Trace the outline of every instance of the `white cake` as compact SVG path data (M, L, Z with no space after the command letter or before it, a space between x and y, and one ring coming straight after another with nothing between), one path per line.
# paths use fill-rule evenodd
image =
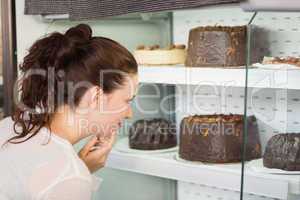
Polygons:
M169 65L184 64L186 57L186 50L184 45L173 45L165 49L161 49L157 46L153 46L148 48L143 47L139 47L138 49L134 51L134 56L136 60L139 65Z
M300 67L300 58L294 57L281 57L283 58L277 57L267 57L265 56L263 60L263 64L286 64L293 65L299 67Z

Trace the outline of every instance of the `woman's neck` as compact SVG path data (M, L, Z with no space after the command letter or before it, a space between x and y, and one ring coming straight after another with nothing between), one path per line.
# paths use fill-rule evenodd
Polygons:
M82 134L80 134L80 129L79 129L76 117L68 106L62 106L62 107L58 109L56 113L54 115L50 123L49 127L52 133L70 142L72 145L76 143L83 138L84 138Z

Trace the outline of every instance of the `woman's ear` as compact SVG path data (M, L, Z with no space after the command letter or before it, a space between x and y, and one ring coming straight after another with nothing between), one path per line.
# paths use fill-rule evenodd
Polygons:
M104 95L102 88L101 88L98 86L93 86L87 89L87 90L82 97L80 101L79 106L81 108L94 109L98 109L102 103L103 99L103 93Z
M90 95L89 103L92 108L94 109L98 109L99 108L100 110L100 107L103 103L104 98L104 94L102 88L98 86L93 86L93 87L89 89Z

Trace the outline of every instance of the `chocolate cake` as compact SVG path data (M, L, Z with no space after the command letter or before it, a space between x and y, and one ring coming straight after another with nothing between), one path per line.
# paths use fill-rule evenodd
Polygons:
M229 115L198 115L186 117L181 121L180 134L180 141L179 154L181 158L192 161L197 161L213 163L221 163L238 162L242 160L243 125L243 115L235 115L231 114ZM246 153L245 160L249 160L261 157L261 146L259 138L257 122L254 116L247 117L248 131L248 140L246 146Z
M129 144L130 148L144 150L153 150L164 149L173 147L177 145L176 132L176 125L164 119L153 119L151 120L139 120L135 122L132 126L129 131Z
M265 167L270 168L275 168L290 171L300 171L300 133L290 133L286 134L279 134L274 136L268 141L263 158L263 163Z
M206 67L229 66L241 66L245 65L246 61L246 52L247 30L247 26L236 26L232 27L220 26L207 26L205 27L198 27L190 30L189 34L188 47L187 57L185 65L189 67Z

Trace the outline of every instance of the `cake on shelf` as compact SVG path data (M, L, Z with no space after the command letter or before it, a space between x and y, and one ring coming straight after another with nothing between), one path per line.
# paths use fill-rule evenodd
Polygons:
M281 57L283 58L277 57L264 57L263 63L261 64L286 64L293 65L299 67L300 67L300 58L294 57Z
M159 45L149 46L151 47L145 47L144 45L140 45L133 53L136 60L139 65L169 65L184 64L186 57L186 52L185 45L171 45L165 48L160 48Z
M181 122L180 129L180 139L179 154L180 158L191 161L198 161L212 163L221 163L240 162L242 159L243 127L243 115L224 115L197 115L185 117ZM261 147L256 119L253 115L247 118L248 128L248 141L246 145L246 149L245 160L249 160L259 158L261 157Z
M247 30L247 26L236 26L232 27L224 26L208 26L204 27L198 27L190 30L189 35L188 44L187 57L185 65L189 67L220 67L241 66L245 65L246 59L246 50Z
M155 119L147 120L139 120L135 122L131 127L129 131L129 147L133 149L146 150L152 150L165 149L177 146L176 129L176 125L167 120L159 118Z
M300 171L300 133L289 133L285 134L278 134L274 136L268 141L263 158L263 165L268 168L273 168L280 169L288 171Z

